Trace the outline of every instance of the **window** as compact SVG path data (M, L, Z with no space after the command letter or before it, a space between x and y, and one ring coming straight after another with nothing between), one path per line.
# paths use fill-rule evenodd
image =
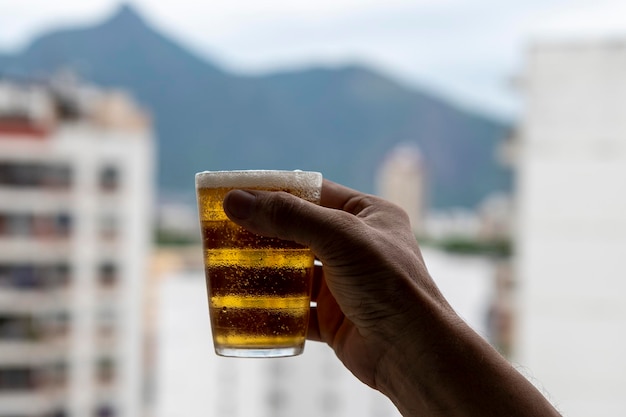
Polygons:
M41 289L43 285L37 270L33 265L24 264L22 265L13 265L10 270L12 281L12 287L23 290L26 289L28 290L33 289Z
M30 187L40 187L58 189L66 189L70 187L72 183L72 169L67 165L62 163L48 164L33 162L22 162L0 161L0 185L19 188Z
M71 279L71 269L69 263L60 263L52 265L46 266L44 269L44 277L47 283L50 288L59 289L66 288L69 286Z
M44 415L44 417L66 417L69 415L66 410L60 409L56 409L58 410L54 410Z
M66 362L60 361L44 366L40 371L40 378L42 383L47 387L54 388L58 388L66 386L68 381L68 367Z
M50 338L62 338L68 335L70 330L71 324L71 317L67 311L58 311L42 317L41 320L42 326L45 330L46 336Z
M0 391L12 391L29 390L35 387L35 381L36 377L35 373L32 369L25 367L12 367L8 368L0 368Z
M28 213L6 213L0 213L0 236L23 237L35 237L43 239L50 238L68 238L71 232L72 226L72 218L69 213L64 212L56 214L39 214L35 215Z
M50 165L43 168L44 174L41 182L46 188L61 189L65 189L70 187L72 183L72 171L69 166L59 165Z
M115 410L113 406L109 404L102 404L96 409L95 413L95 417L113 417L116 415Z
M111 261L107 261L102 263L99 267L98 278L100 286L106 288L111 288L115 286L118 280L118 268L116 264Z
M120 180L119 175L119 171L117 167L111 165L107 165L101 169L100 173L99 180L100 189L104 191L115 191L118 189Z
M112 383L115 379L116 373L116 366L115 362L112 358L108 357L104 357L99 359L96 363L96 380L102 384L108 384Z
M70 265L64 262L59 263L38 265L15 263L6 263L0 264L0 286L16 290L42 290L64 288L68 286L70 282Z
M21 237L28 237L32 235L33 216L29 214L19 213L8 213L3 215L4 219L6 228L5 229L6 233L10 236Z
M67 213L60 213L55 217L56 229L56 236L66 238L70 235L72 227L72 220L71 216Z
M12 340L29 341L37 339L41 333L35 320L30 315L8 315L0 315L0 340Z

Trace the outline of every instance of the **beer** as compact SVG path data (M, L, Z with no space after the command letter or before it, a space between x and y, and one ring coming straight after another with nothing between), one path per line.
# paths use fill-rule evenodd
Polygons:
M272 191L285 191L318 204L321 188L321 174L301 171L227 171L223 172L204 172L196 175L197 194L201 226L209 309L215 350L218 355L244 357L267 357L288 356L301 353L304 345L308 320L314 257L310 250L293 242L259 236L249 232L229 220L224 213L222 205L225 194L232 189L260 189Z

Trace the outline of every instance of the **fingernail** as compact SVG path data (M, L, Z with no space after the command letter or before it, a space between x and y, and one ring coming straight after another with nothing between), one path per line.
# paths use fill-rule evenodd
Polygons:
M249 192L241 190L236 190L229 192L224 201L224 209L231 217L242 220L248 219L252 214L256 198L256 196Z

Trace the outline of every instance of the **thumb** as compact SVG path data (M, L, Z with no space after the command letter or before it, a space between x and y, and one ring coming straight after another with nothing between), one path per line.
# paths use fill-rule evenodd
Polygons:
M338 232L348 229L339 226L343 223L356 220L355 217L339 210L319 206L285 192L274 192L254 190L232 190L226 196L223 203L225 212L230 219L253 233L295 242L311 248L322 261L333 253L333 242L337 242Z

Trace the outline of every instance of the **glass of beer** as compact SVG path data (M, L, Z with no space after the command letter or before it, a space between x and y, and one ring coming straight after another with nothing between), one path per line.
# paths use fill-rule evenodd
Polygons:
M196 174L196 189L201 227L210 319L215 350L218 355L234 357L278 357L298 355L303 351L308 324L314 257L310 249L293 242L256 235L230 221L223 210L223 200L227 192L234 189L284 191L319 205L321 192L322 176L319 172L253 170L248 171L207 171Z

